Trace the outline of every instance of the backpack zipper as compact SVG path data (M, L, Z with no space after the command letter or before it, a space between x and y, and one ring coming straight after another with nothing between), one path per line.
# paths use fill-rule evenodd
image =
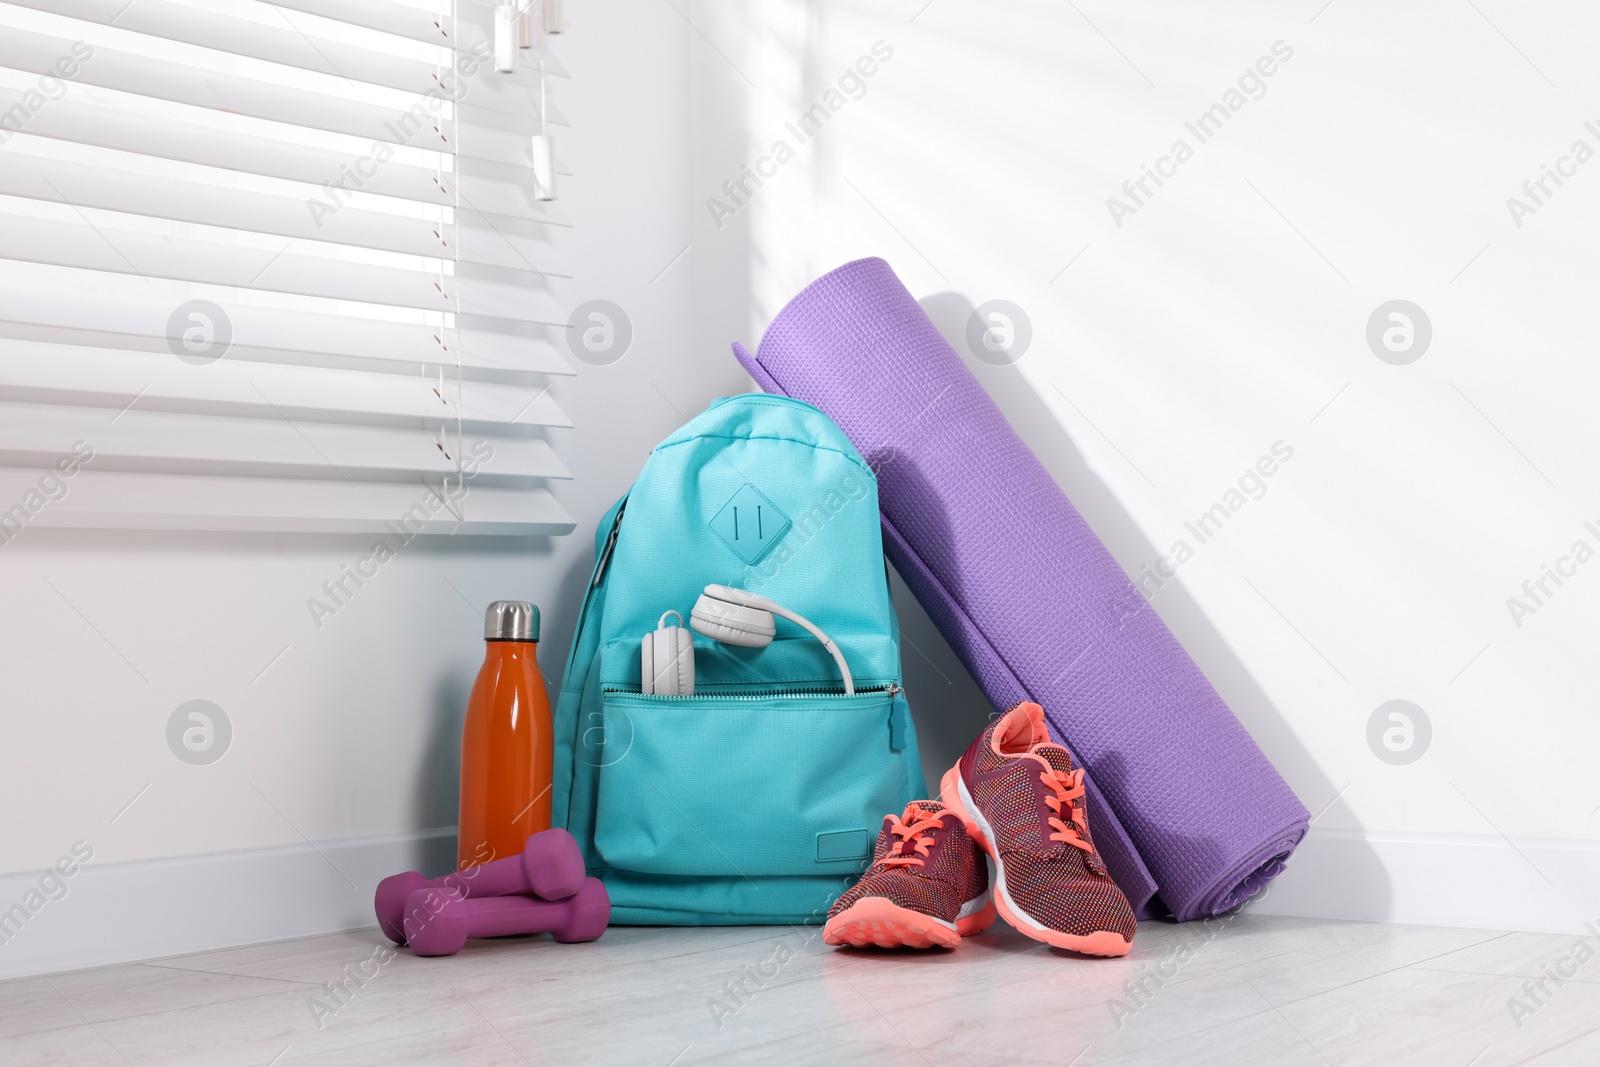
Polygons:
M635 688L604 687L602 691L606 694L634 696L647 696L652 699L669 700L719 699L750 702L763 700L829 696L841 697L846 696L842 689L787 689L779 691L714 691L689 694L643 694ZM894 700L904 691L896 684L890 683L886 685L857 689L854 696L882 695Z

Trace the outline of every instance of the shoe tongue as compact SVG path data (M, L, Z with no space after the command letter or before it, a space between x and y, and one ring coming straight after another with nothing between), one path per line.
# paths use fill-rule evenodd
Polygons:
M1064 772L1071 772L1073 768L1072 760L1066 749L1062 746L1051 743L1041 743L1034 746L1030 751L1045 760L1053 769Z
M911 802L906 808L901 817L903 823L910 824L925 816L939 814L945 811L945 806L941 802L929 800L917 800Z

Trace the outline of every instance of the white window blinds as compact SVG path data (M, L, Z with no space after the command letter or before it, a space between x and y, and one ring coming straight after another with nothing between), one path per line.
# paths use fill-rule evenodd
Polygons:
M0 542L29 525L261 530L373 531L408 515L429 532L562 534L574 524L546 486L570 475L544 438L549 428L571 425L547 390L553 376L572 373L560 352L565 319L557 294L568 227L558 204L535 199L534 144L562 120L556 97L565 76L542 34L522 34L525 60L512 75L493 70L493 8L452 0L12 0L0 3Z

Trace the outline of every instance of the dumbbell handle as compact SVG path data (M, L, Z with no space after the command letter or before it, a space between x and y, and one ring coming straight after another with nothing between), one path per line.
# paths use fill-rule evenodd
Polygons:
M493 897L466 901L468 934L470 938L493 937L546 931L561 924L566 919L568 908L566 902L547 902L528 897Z
M461 890L464 895L476 898L500 897L512 894L530 892L532 888L528 870L522 854L491 861L473 868L468 868L434 881L430 885L448 885Z
M610 918L609 896L598 879L588 878L577 894L565 900L552 902L524 896L463 898L445 889L425 889L416 891L407 899L405 923L411 949L419 956L450 955L460 950L468 939L548 932L559 942L591 941L602 935Z

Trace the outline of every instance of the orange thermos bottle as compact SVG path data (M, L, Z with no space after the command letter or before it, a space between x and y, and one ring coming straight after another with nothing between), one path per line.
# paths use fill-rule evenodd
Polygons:
M464 869L496 859L521 854L529 836L550 827L553 756L553 724L547 692L536 658L539 623L539 609L526 601L497 601L488 607L485 617L486 656L471 693L464 722L461 763L457 867Z

